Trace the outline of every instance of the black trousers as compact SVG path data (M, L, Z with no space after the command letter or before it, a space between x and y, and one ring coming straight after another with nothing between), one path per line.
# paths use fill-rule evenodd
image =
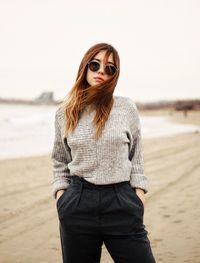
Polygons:
M101 249L103 242L115 263L155 263L149 240L147 236L148 233L143 222L144 207L142 202L136 194L131 186L129 181L108 185L95 185L86 181L86 180L77 176L71 176L72 180L70 185L57 202L57 208L59 220L59 225L63 262L66 263L95 263L100 262L101 253Z

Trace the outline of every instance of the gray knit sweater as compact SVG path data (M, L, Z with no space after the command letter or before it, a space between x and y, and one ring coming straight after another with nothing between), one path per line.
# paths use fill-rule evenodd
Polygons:
M64 136L64 113L58 108L55 114L55 135L54 144L51 157L53 164L53 173L52 194L56 199L56 192L61 189L66 189L69 185L69 176L77 175L92 183L99 185L110 184L125 181L130 181L131 186L143 189L146 193L148 190L148 183L147 178L144 174L142 145L141 138L141 129L139 115L135 104L131 98L119 96L113 96L114 103L107 121L98 142L94 140L95 128L92 122L95 115L95 110L90 112L86 109L81 115L77 126L73 133L66 138Z

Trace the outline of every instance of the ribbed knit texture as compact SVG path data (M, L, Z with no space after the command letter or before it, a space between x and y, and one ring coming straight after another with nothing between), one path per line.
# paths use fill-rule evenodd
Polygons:
M102 136L96 141L94 137L95 133L95 128L92 121L96 113L94 109L91 113L86 109L81 115L77 126L73 133L66 138L64 136L64 114L59 108L56 112L55 117L55 135L54 144L51 157L53 164L53 174L52 193L55 199L57 190L65 189L70 185L69 176L77 175L92 183L99 185L110 184L129 180L132 187L140 188L147 192L148 188L147 178L144 174L143 157L141 134L141 128L140 121L136 105L130 97L114 96L114 103L108 119L102 132Z

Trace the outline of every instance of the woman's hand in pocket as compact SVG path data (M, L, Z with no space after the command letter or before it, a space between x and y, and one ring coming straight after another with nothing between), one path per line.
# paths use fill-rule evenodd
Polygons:
M58 201L58 200L62 195L65 191L66 190L60 189L62 190L58 190L56 194L56 201Z
M145 204L145 195L143 190L139 188L135 188L136 193L138 197L139 197L143 204L144 207Z

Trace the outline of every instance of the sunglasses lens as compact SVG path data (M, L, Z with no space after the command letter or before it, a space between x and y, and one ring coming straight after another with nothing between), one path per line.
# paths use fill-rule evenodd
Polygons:
M94 72L98 71L100 67L100 64L98 62L92 61L88 63L89 67L90 70Z
M116 72L116 68L115 67L111 65L107 65L105 68L105 73L110 76L114 75Z
M110 76L114 75L115 74L117 70L115 66L111 65L106 65L105 69L105 73ZM88 63L88 66L91 71L94 72L98 71L100 67L100 64L99 63L95 61L92 61Z

